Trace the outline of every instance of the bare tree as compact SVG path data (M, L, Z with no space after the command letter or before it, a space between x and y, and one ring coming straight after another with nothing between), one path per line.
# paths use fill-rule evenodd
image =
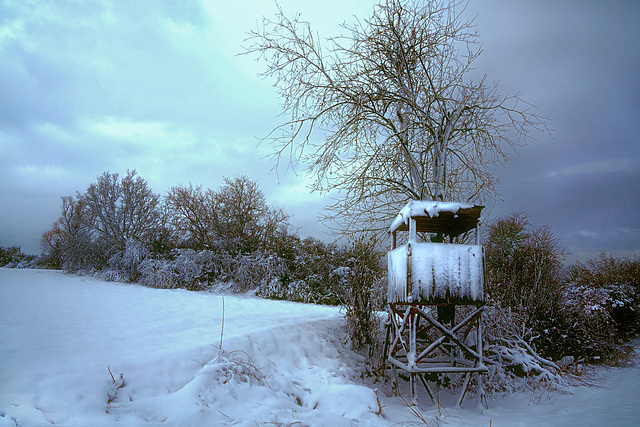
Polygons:
M87 208L83 201L69 196L62 197L61 215L53 224L52 228L42 235L41 245L44 254L55 267L61 267L67 271L72 271L89 266L95 260L95 256Z
M270 207L267 203L264 195L257 182L245 176L233 178L225 178L224 184L216 191L209 189L204 190L199 186L178 186L171 189L167 196L166 201L172 213L174 225L184 242L194 249L212 249L217 246L233 253L245 253L252 252L265 246L275 246L274 239L287 230L289 216L280 209Z
M158 207L159 199L144 180L134 171L127 171L127 175L120 180L117 173L111 174L106 172L98 178L97 182L90 185L84 195L79 195L79 199L86 205L91 223L90 227L96 233L98 238L103 239L110 250L120 250L124 249L126 241L132 239L143 241L152 240L154 232L158 229L160 218Z
M484 75L473 81L473 63L482 52L472 20L463 20L464 5L458 0L382 0L367 20L342 25L349 35L327 39L324 45L309 23L301 20L299 15L289 18L280 9L274 20L265 18L247 40L246 52L257 54L267 65L265 77L273 78L283 101L283 115L289 118L266 137L273 145L277 170L283 160L293 167L302 164L315 179L313 189L321 191L340 190L340 196L330 208L329 220L339 220L338 231L367 223L376 230L408 200L417 199L482 201L495 196L495 167L508 159L506 148L525 143L532 130L546 129L543 120L531 112L518 96L499 96L496 86L489 86Z
M212 248L216 239L219 238L218 234L220 223L216 207L215 192L210 189L204 190L199 186L188 185L190 187L182 186L172 187L166 198L166 203L170 211L173 225L180 235L180 239L190 247L197 250Z
M257 182L245 176L241 176L231 179L225 177L225 183L217 192L215 196L221 220L220 235L235 248L228 247L233 252L249 253L267 246L272 246L278 235L287 231L289 215L280 209L271 207L267 204L266 199Z

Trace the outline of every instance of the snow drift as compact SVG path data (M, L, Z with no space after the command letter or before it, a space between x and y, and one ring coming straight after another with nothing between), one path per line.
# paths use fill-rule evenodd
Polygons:
M492 398L489 409L447 407L447 395L441 393L442 406L431 406L424 397L415 413L380 384L378 391L364 385L355 367L363 365L364 359L348 349L344 342L344 320L338 308L257 299L239 296L224 296L224 320L222 296L209 293L145 288L139 285L113 283L50 271L0 269L0 426L23 426L198 425L409 426L422 424L416 413L431 425L462 426L575 426L634 425L640 417L640 367L609 369L601 386L571 388L572 395L546 392ZM408 396L400 382L400 395Z

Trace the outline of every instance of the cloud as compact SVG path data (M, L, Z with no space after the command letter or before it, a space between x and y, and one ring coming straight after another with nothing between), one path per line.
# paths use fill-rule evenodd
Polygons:
M4 1L0 6L0 178L0 246L30 241L31 251L38 252L37 238L59 215L59 197L82 191L104 171L123 173L134 168L160 194L173 185L190 182L217 189L224 178L244 174L258 180L269 201L295 214L294 221L306 227L304 233L321 234L316 218L326 196L308 193L306 177L290 173L272 174L268 145L257 144L278 122L280 102L272 83L256 77L264 65L255 61L255 57L239 55L246 32L256 27L263 15L274 16L276 4L259 0L243 2L200 1L184 2L146 0L123 2L61 0L54 2ZM500 189L504 202L496 204L494 215L516 211L528 212L534 224L549 223L575 253L638 248L639 211L640 118L640 36L637 23L640 19L640 3L583 1L545 2L515 2L508 0L485 0L467 5L468 17L475 17L484 51L477 64L479 73L487 73L489 82L499 81L498 91L505 94L518 93L536 106L535 112L551 118L552 135L538 134L539 140L519 150L505 169L497 171L503 177ZM297 10L319 30L321 37L341 33L340 24L355 15L362 19L371 13L374 0L307 2L279 1L288 15Z
M611 256L618 257L640 257L640 249L637 243L640 239L640 228L631 229L627 228L620 228L612 230L580 230L576 232L566 233L562 236L562 244L565 245L567 257L570 261L583 261L588 258L593 258L599 253L604 252Z
M495 0L469 4L470 12L479 14L477 21L484 50L478 64L479 71L487 72L489 81L499 81L499 89L507 93L519 92L524 99L535 105L535 112L551 119L547 124L554 130L551 135L540 134L529 146L519 149L505 169L499 172L502 176L500 190L504 202L497 204L493 211L493 217L519 211L528 213L534 225L549 224L571 251L582 256L594 255L601 251L634 251L640 249L640 240L636 232L626 233L622 230L637 230L640 224L640 167L640 130L636 123L640 113L640 63L636 60L640 50L640 34L637 23L640 18L640 3L633 2L570 1L540 4Z
M624 173L631 173L638 170L638 165L634 159L628 158L610 158L612 159L596 160L590 161L575 165L568 166L560 170L550 172L543 176L544 178L567 177L584 175L589 174Z

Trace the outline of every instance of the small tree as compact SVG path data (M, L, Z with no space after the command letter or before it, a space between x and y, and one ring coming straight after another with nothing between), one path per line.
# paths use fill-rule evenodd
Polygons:
M59 228L53 227L42 234L40 244L42 257L41 264L47 268L58 269L62 268L63 259L62 248L62 237Z
M120 180L117 173L111 174L107 172L98 177L97 182L90 185L83 195L78 196L86 207L91 230L96 233L96 238L102 241L109 252L124 250L127 239L146 241L151 241L159 227L160 215L158 208L159 198L150 188L144 179L136 175L136 170L128 171L126 176Z
M152 244L158 240L158 233L161 229L161 216L158 196L153 193L145 180L137 176L135 171L127 171L127 175L120 180L118 174L105 173L97 178L97 182L90 185L84 194L78 193L76 198L66 196L62 198L61 216L53 225L52 229L43 234L41 244L45 257L59 258L63 268L68 271L76 271L82 269L99 269L105 266L112 255L120 251L124 251L128 240L134 240Z
M41 244L45 258L50 259L53 267L60 267L67 271L73 272L85 268L94 268L105 261L99 252L93 238L87 207L83 200L74 198L70 196L62 196L61 215L54 223L51 229L43 234Z
M219 233L231 252L238 253L251 253L259 249L265 249L273 247L279 236L285 233L288 227L289 215L280 209L270 207L267 203L264 195L257 182L245 176L240 176L232 179L225 178L224 185L215 193L216 206L220 220L220 226Z
M344 250L341 265L333 271L334 290L346 312L347 329L354 349L367 349L370 357L380 350L378 339L380 324L375 312L382 308L378 290L380 286L384 271L382 263L383 255L377 248L377 242L375 237L361 235L353 240L350 246Z
M553 316L557 311L562 291L562 262L565 253L560 249L558 238L547 225L528 231L528 216L521 214L513 214L509 216L498 219L489 226L487 239L484 245L486 254L487 280L486 288L489 295L500 302L503 307L509 307L523 313L532 322L540 321Z
M173 215L173 224L186 245L195 249L222 249L233 254L251 253L259 249L271 248L276 245L279 237L286 233L289 216L284 211L268 206L264 195L256 181L244 176L231 179L225 178L224 185L216 191L210 189L204 190L199 186L183 186L173 187L168 194L166 201L170 211Z
M190 187L182 186L171 187L166 199L166 204L171 216L171 223L178 233L180 239L186 246L196 250L209 249L214 248L216 240L220 239L219 232L221 227L218 210L216 204L216 193L210 189L203 190L201 186L188 185Z

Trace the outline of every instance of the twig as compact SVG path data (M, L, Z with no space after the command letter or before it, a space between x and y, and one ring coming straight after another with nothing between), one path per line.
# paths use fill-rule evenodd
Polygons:
M378 410L378 411L374 413L379 416L384 416L383 411L383 405L382 405L380 397L378 393L378 389L374 389L374 391L379 409Z
M518 342L524 346L536 360L543 364L553 368L559 371L561 371L557 364L542 357L537 354L524 340L518 338Z
M265 376L255 365L249 354L242 350L236 350L228 353L229 357L235 353L241 353L245 355L249 361L247 362L241 360L237 362L242 365L247 366L253 370L252 375L260 384L263 381L269 389L273 390L267 380ZM263 379L260 379L257 374L259 374Z
M221 333L220 338L219 351L218 355L219 357L222 351L223 340L224 324L225 312L224 297L222 297L222 316Z

